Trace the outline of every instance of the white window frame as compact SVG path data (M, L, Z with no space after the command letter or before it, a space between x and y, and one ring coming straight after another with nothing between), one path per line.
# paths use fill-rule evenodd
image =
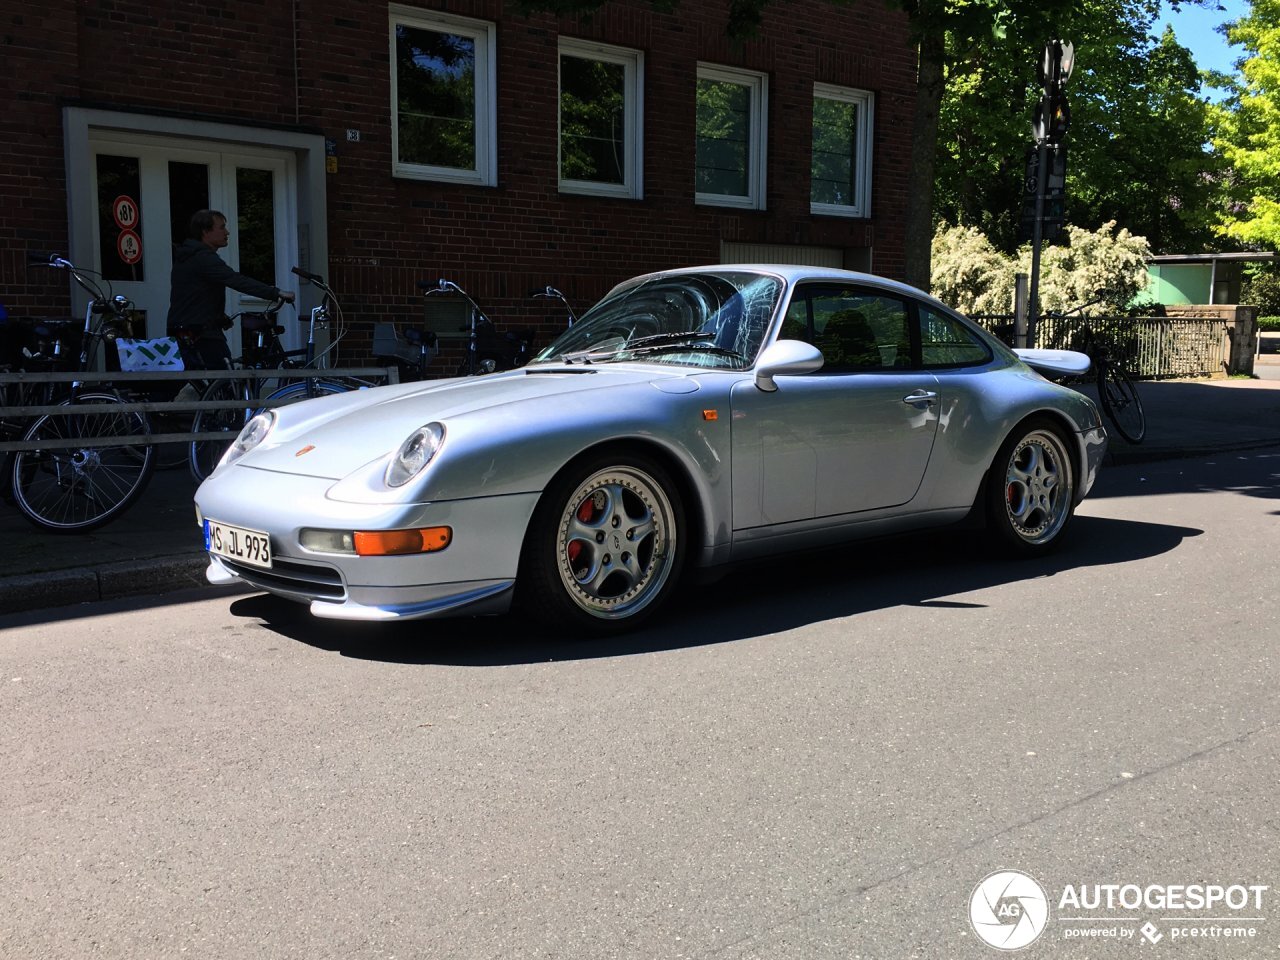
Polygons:
M695 192L696 204L762 210L766 207L767 160L768 75L759 72L699 62L697 66L697 79L731 83L747 87L750 93L750 107L749 116L751 128L748 139L747 194L740 196Z
M643 79L644 57L641 51L591 42L573 38L561 37L558 42L557 59L557 126L556 135L558 188L559 192L643 200ZM560 177L563 159L561 152L562 132L560 63L563 55L620 64L624 67L624 103L623 184L604 184Z
M491 22L449 15L391 3L388 23L390 62L391 122L393 177L492 186L497 186L496 25ZM471 38L475 45L475 169L471 170L399 161L398 80L396 66L396 41L395 30L397 25L436 32L455 34Z
M868 91L815 82L813 93L814 99L829 99L853 104L858 107L857 136L854 159L856 164L854 191L854 202L847 205L811 202L810 208L811 214L856 218L866 218L870 216L872 187L872 140L874 101L874 94Z

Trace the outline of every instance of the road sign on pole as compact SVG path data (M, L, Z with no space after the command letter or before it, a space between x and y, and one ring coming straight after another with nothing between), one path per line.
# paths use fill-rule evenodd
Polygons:
M1051 40L1045 46L1036 69L1043 93L1033 113L1032 130L1036 143L1028 158L1027 191L1031 196L1025 197L1019 234L1025 229L1029 205L1032 252L1027 339L1028 345L1034 346L1039 309L1038 291L1042 240L1055 238L1062 229L1065 185L1065 150L1062 146L1070 121L1070 111L1064 88L1074 68L1074 47L1069 41ZM1050 182L1053 178L1062 180L1056 196L1051 196Z

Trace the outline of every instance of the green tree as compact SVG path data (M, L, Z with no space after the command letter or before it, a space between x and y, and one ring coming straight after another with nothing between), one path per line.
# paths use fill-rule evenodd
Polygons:
M1215 112L1217 131L1214 141L1232 168L1231 188L1236 202L1230 208L1221 227L1222 233L1243 243L1274 249L1280 245L1280 120L1280 0L1253 0L1250 14L1228 26L1228 41L1243 47L1246 53L1241 62L1239 76L1227 82L1230 96Z
M1199 94L1200 78L1190 54L1168 30L1158 39L1150 34L1160 6L1147 0L1091 0L1059 16L1058 35L1075 43L1076 66L1066 89L1073 117L1067 139L1067 220L1091 230L1112 219L1149 238L1154 249L1180 252L1202 249L1212 236L1210 202L1221 161L1204 147L1209 138L1209 107ZM955 56L942 115L935 215L941 220L974 225L1006 252L1014 247L1024 187L1025 152L1031 141L1029 116L1041 92L1035 74L1035 53L1043 45L1041 18L1024 15L1008 19L1005 41L975 45Z

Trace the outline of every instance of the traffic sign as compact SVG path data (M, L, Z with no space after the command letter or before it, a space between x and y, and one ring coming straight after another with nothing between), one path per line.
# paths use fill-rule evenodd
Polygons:
M122 229L117 240L117 252L122 262L129 265L137 264L142 258L142 246L140 236L131 229Z
M137 202L127 195L121 195L114 200L112 206L113 217L117 226L122 230L136 230L140 219L140 214Z

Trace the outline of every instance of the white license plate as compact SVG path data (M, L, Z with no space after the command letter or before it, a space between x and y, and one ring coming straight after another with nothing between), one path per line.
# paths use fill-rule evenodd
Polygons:
M205 520L205 545L208 552L254 566L269 570L272 566L272 559L269 536L265 533L229 525L210 520Z

